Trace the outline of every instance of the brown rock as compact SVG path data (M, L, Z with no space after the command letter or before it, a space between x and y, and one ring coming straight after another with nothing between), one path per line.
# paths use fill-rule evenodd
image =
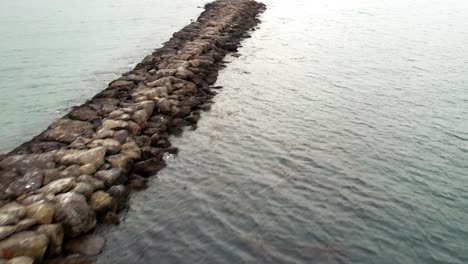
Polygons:
M77 255L73 255L73 256L62 257L58 258L50 259L45 260L44 264L95 264L96 262L96 258L92 257L82 256Z
M107 191L109 194L113 199L117 205L117 209L120 210L127 207L128 203L129 193L128 189L124 186L122 185L115 185L117 186L113 186Z
M12 182L6 190L5 193L11 197L17 197L23 194L38 190L42 185L43 183L43 172L38 170L31 170L33 171L29 171L24 175L20 178Z
M0 240L1 240L8 237L14 233L16 232L16 226L12 225L7 225L9 226L0 226Z
M129 142L122 145L122 147L121 154L125 155L133 159L139 159L141 156L141 151L138 145L134 142Z
M133 164L133 159L123 154L118 154L116 155L108 156L106 159L111 165L114 168L121 168L127 171L130 169Z
M71 143L81 136L85 137L89 137L94 133L93 129L93 125L87 122L80 121L67 119L63 118L65 119L60 119L54 122L49 128L43 135L45 140L56 141L67 143Z
M116 209L116 205L113 198L107 193L103 191L100 191L93 193L90 199L90 205L93 210L97 213L103 213L109 211L115 211Z
M9 257L13 257L26 256L33 258L39 261L42 259L46 251L48 243L48 239L47 236L31 231L22 231L24 232L17 233L1 241L0 242L0 252L4 252L2 253L8 252Z
M72 191L73 192L84 195L87 199L90 198L94 190L93 186L89 183L85 182L78 182L75 187Z
M156 158L152 158L147 160L138 162L134 164L133 171L138 174L147 177L151 176L157 174L155 173L165 167L165 162Z
M98 168L104 164L104 159L106 152L106 147L98 147L89 150L79 151L63 151L58 154L60 162L71 165L72 164L77 164L82 165L91 164Z
M85 174L90 175L94 173L95 171L96 173L97 168L92 164L87 164L80 167L81 174Z
M103 189L104 187L104 182L100 180L89 175L83 175L77 178L78 183L79 182L84 182L88 183L92 186L94 191L96 190Z
M163 98L158 101L159 112L166 114L171 112L171 105L170 101L164 98Z
M52 221L54 216L55 210L54 204L47 202L38 202L30 205L26 206L26 214L28 218L30 218L34 219L40 224L50 224Z
M62 246L64 238L64 230L62 225L60 224L49 224L47 225L42 225L38 227L36 231L39 233L46 235L48 238L49 242L47 250L47 255L49 256L53 256L60 255L62 252Z
M7 214L11 213L17 215L20 219L24 217L26 214L26 209L21 205L16 202L10 202L0 208L0 214Z
M73 177L67 177L69 178L65 178L57 180L56 180L43 187L40 191L45 195L49 194L53 194L55 195L59 193L63 193L68 191L73 188L73 187L75 183L75 178Z

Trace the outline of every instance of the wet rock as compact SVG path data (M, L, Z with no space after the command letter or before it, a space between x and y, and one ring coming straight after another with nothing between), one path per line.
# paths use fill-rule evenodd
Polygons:
M133 171L138 174L147 177L154 175L158 171L165 167L165 162L156 158L152 158L147 160L138 162L134 164Z
M47 236L49 241L47 250L46 252L47 256L53 256L60 255L62 252L62 246L64 239L64 230L62 225L60 224L50 224L46 225L42 225L37 228L37 233L43 234Z
M113 186L107 191L116 203L117 205L117 210L120 210L127 207L128 203L129 194L130 194L128 190L125 186L121 185L115 185L117 186Z
M93 177L89 175L83 175L77 178L78 183L79 182L85 182L89 184L93 187L93 190L97 190L105 188L104 187L104 183L103 181Z
M142 75L130 74L128 74L121 78L124 80L132 81L136 81L140 82L146 80L146 77Z
M98 147L89 150L81 151L64 151L58 154L60 162L64 164L77 164L82 165L91 164L98 168L104 164L104 159L106 152L106 147Z
M12 225L7 225L5 226L0 226L0 240L1 240L8 237L14 233L16 232L16 226Z
M107 187L110 187L114 185L117 185L126 183L128 179L127 180L126 172L121 168L111 168L113 169L99 171L95 173L95 177L103 181Z
M72 237L75 237L79 235L87 232L94 228L96 224L96 217L93 210L91 208L87 203L85 196L75 193L71 192L69 193L61 194L55 197L56 205L56 209L55 220L58 222L62 222L66 233Z
M0 214L0 226L11 225L15 225L19 220L19 218L17 214L13 213L2 213L4 214Z
M162 159L163 154L163 150L161 148L149 147L144 147L140 150L142 150L142 158L146 160L146 159L155 158Z
M34 263L34 259L30 257L22 256L20 257L16 257L11 259L6 263L9 264L32 264Z
M73 188L73 187L75 183L75 178L73 177L68 177L70 178L65 178L57 180L54 181L45 186L40 190L43 194L47 195L48 194L53 194L55 195L59 193L63 193L68 191Z
M137 174L131 174L129 178L129 180L128 187L133 190L143 190L148 188L148 179L145 178Z
M17 215L20 219L24 217L26 215L26 211L24 207L16 202L11 202L5 205L0 208L0 214L13 214Z
M101 213L109 211L115 211L116 209L116 205L112 197L107 193L103 191L97 191L91 195L90 201L90 205L93 210L97 213Z
M10 258L22 256L27 256L33 258L38 261L42 259L45 253L48 244L48 240L47 236L31 231L24 231L19 233L14 234L4 240L0 241L0 252L3 252L4 256L6 253Z
M141 156L141 151L138 145L134 142L129 142L122 145L122 147L121 154L125 155L133 159L139 159Z
M67 143L71 143L75 141L79 137L90 137L94 133L93 129L93 125L87 122L80 121L68 119L60 119L55 121L43 135L45 140L56 141Z
M112 168L121 168L127 171L132 167L133 163L133 159L123 154L118 154L116 155L109 156L106 158L107 162L108 162L111 164Z
M159 112L162 113L167 114L171 112L171 105L170 101L165 98L163 98L158 101Z
M136 137L135 142L140 148L142 147L149 146L151 142L151 138L147 136L143 135L143 136Z
M171 144L169 140L165 138L161 138L156 144L153 144L154 147L163 148L167 148L171 146Z
M29 229L37 224L37 221L34 219L30 218L26 218L20 221L16 224L16 232L24 231Z
M30 205L26 206L26 214L28 218L30 218L34 219L40 224L50 224L52 221L54 216L55 210L54 204L47 202L38 202Z
M172 110L172 116L177 117L179 118L184 117L189 115L191 111L191 108L188 106L184 106L182 107L173 107Z
M71 240L67 241L64 246L66 250L70 252L87 256L97 256L103 249L106 241L102 236L96 235L88 235Z
M73 192L84 195L87 199L90 198L94 190L93 186L89 183L85 182L78 182L74 188L72 189L72 193Z
M35 171L29 171L19 179L16 180L12 182L6 190L5 193L11 197L17 197L25 193L31 192L37 190L42 186L43 182L43 172L34 170Z

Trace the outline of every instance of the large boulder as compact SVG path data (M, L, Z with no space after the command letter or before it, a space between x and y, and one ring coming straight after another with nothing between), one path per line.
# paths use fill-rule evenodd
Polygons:
M97 191L91 195L90 201L90 205L93 210L97 213L103 213L109 211L115 211L116 209L116 204L113 198L107 193L103 191Z
M96 217L94 212L88 204L84 195L71 192L62 194L55 197L56 207L56 211L55 218L56 222L62 222L67 235L74 237L87 232L94 228L96 224Z
M76 164L81 165L92 164L96 168L98 168L104 164L104 159L106 152L106 147L98 147L93 149L85 150L67 150L59 152L57 155L60 162L67 165L71 165Z
M22 256L27 256L36 259L38 262L42 259L46 251L49 242L47 236L33 231L26 231L17 233L1 241L0 242L0 251L9 258L17 257Z
M49 224L52 222L55 212L55 207L53 203L45 202L40 202L34 203L30 205L26 206L26 214L28 218L30 218L34 219L40 224Z
M16 232L16 226L9 225L7 226L0 226L0 240L1 240L7 237Z
M26 193L35 191L39 189L42 185L43 183L43 178L44 176L42 172L38 170L33 170L27 172L20 178L13 181L6 190L6 194L12 197L17 197L21 195Z
M57 141L67 143L71 143L79 137L90 137L94 133L92 124L87 122L80 121L68 119L60 119L56 121L45 131L43 135L46 140Z
M3 213L5 214L0 214L0 226L11 225L15 225L19 220L19 218L17 214L13 213Z

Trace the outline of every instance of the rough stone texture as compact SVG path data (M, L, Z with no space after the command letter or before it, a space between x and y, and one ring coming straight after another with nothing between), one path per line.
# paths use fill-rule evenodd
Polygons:
M56 141L67 143L71 143L80 137L84 137L92 135L94 133L92 124L87 122L80 121L68 119L60 119L55 121L43 135L45 140Z
M9 236L15 232L16 232L16 226L8 225L10 226L0 226L0 240L5 238Z
M63 193L68 191L74 186L75 182L75 178L73 177L68 177L70 178L65 178L57 180L54 181L45 186L41 189L41 192L46 195L49 194L53 194L55 195L59 193Z
M114 200L111 195L110 196L107 192L101 191L99 191L92 194L90 200L90 205L93 210L97 213L101 213L109 211L115 211L116 207Z
M52 222L55 212L55 207L53 203L45 202L39 202L26 206L26 214L28 218L31 218L37 221L37 223L42 224L49 224Z
M4 257L8 256L10 258L22 256L27 256L35 259L40 261L43 257L46 251L48 243L48 239L45 235L32 231L25 231L23 232L17 233L1 241L0 242L0 252L2 252Z
M71 193L60 194L55 198L56 206L56 211L55 220L62 223L67 234L74 237L87 232L94 228L97 222L96 217L93 211L87 202L85 196L76 193L70 192Z
M79 151L70 151L66 150L58 154L60 163L67 164L73 165L75 164L84 165L91 164L98 168L104 164L104 159L106 152L106 147L98 147L89 150Z
M0 214L0 226L11 225L15 225L19 220L19 218L17 214L13 213L6 213L4 214Z

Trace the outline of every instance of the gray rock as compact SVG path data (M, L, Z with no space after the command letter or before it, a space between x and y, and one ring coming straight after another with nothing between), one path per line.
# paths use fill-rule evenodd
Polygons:
M124 144L129 136L129 135L128 131L124 130L117 130L119 131L115 131L113 138L120 142L122 144Z
M16 197L26 193L38 190L42 185L43 183L43 173L40 171L32 170L34 171L29 171L19 179L16 180L11 183L7 189L6 192L9 196Z
M8 252L9 257L13 257L26 256L33 258L38 261L42 259L46 251L48 243L48 239L45 235L37 233L33 231L25 231L18 233L14 234L4 240L0 241L0 252Z
M55 197L56 205L56 209L55 220L58 222L62 222L66 233L72 237L75 237L79 235L87 232L94 228L96 224L96 217L92 209L87 203L85 196L75 193L71 192L69 193L61 194Z
M87 256L95 256L99 254L103 249L105 245L105 240L102 236L96 235L88 235L67 241L64 246L66 250L72 253L75 253Z

